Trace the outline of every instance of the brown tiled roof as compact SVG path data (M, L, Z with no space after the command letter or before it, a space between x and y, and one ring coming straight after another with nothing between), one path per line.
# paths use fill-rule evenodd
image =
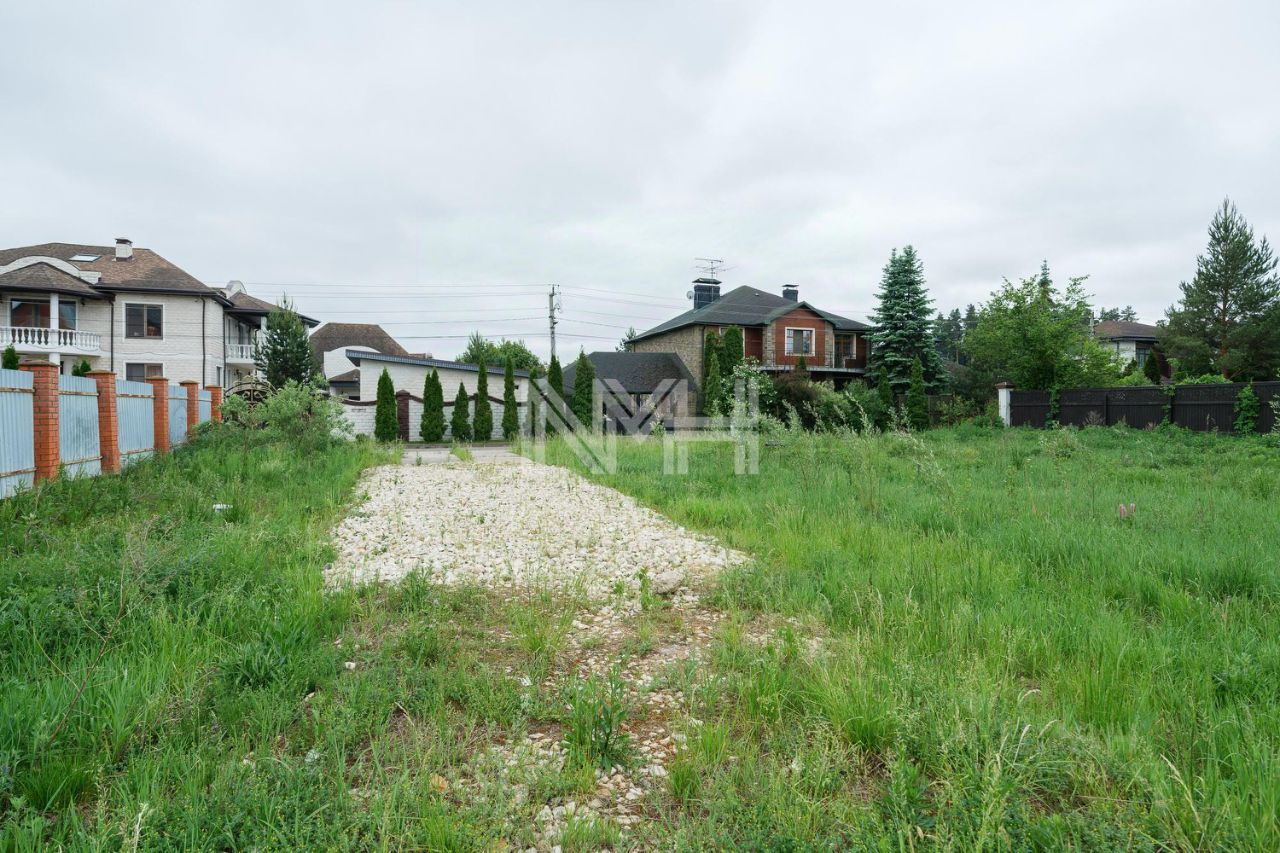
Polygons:
M632 340L640 340L691 325L738 326L762 326L779 316L799 307L806 307L828 320L839 331L868 331L872 326L819 309L806 302L799 302L749 286L739 286L707 305L686 311L667 321L636 335Z
M1159 337L1161 329L1154 325L1135 322L1121 321L1102 321L1095 325L1093 331L1095 337L1103 339L1155 339Z
M331 384L336 383L358 382L360 378L360 373L359 369L354 369L328 378L327 382Z
M64 243L48 243L0 250L0 266L21 258L33 256L47 256L70 262L80 270L100 272L101 278L94 287L100 289L183 293L224 298L221 292L209 287L174 264L151 250L134 247L132 258L122 261L115 260L115 247ZM90 262L69 261L76 254L98 255L98 259Z
M242 291L228 297L232 305L232 311L242 313L257 315L267 315L277 310L278 306L270 302L257 298ZM312 327L319 325L319 321L304 315L299 314L305 325Z
M52 292L86 298L101 299L104 295L83 280L44 262L9 271L0 276L0 289L12 291L25 291Z
M316 358L322 360L324 353L349 347L364 347L387 355L408 356L407 351L377 324L339 323L326 323L311 335L312 348Z

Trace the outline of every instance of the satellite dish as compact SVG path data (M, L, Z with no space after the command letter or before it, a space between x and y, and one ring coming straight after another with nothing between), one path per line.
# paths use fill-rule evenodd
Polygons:
M693 290L689 290L686 295L686 298L692 300L694 297L694 292Z

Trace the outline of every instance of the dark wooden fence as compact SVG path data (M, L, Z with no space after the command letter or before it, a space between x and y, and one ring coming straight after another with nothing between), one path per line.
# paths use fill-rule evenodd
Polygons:
M1243 383L1208 385L1179 385L1169 394L1166 387L1155 386L1064 389L1058 393L1058 424L1076 426L1125 424L1138 429L1160 424L1165 418L1167 406L1170 422L1197 431L1230 431L1234 428L1236 400ZM1050 415L1051 395L1050 391L1025 391L1013 390L1010 399L1010 421L1013 426L1045 427ZM1280 382L1256 382L1253 386L1261 404L1257 424L1258 433L1268 433L1275 427L1275 418L1270 402L1280 396Z

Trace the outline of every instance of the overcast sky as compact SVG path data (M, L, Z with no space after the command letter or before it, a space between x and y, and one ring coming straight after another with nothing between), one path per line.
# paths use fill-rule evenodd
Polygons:
M745 283L771 291L795 282L804 300L861 319L872 311L880 271L892 247L915 244L939 309L982 301L1003 278L1031 275L1046 257L1058 278L1088 274L1099 304L1133 304L1144 320L1157 320L1192 273L1214 208L1229 194L1258 231L1280 241L1280 3L875 3L541 3L208 3L6 3L0 13L1 245L134 239L211 284L240 278L254 294L272 299L287 287L303 311L326 320L380 322L411 350L455 354L469 329L520 337L545 356L546 327L545 318L547 282L564 285L560 350L611 348L627 324L645 328L684 309L697 255L726 259L725 289Z

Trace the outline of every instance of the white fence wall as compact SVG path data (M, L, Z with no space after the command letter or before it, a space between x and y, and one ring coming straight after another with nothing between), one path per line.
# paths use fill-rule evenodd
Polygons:
M68 476L95 476L101 473L97 387L92 379L67 375L58 376L59 384L59 434L60 462L63 472Z
M33 482L35 467L33 417L33 375L24 371L0 369L0 498L6 498L19 488L29 488Z

